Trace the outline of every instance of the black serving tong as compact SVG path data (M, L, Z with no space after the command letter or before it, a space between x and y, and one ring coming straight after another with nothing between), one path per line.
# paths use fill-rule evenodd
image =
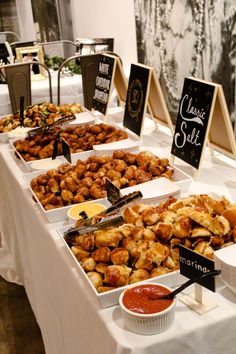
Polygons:
M136 191L131 193L130 193L127 195L121 197L113 204L104 211L105 214L110 214L115 212L119 212L119 210L125 206L129 205L131 203L135 202L139 200L143 197L142 193L140 191Z
M217 276L217 275L221 274L221 270L216 269L216 270L211 271L198 275L195 277L191 279L190 279L177 288L173 291L165 295L156 297L159 299L173 299L175 296L186 288L198 281L206 278L209 277Z
M50 124L45 125L41 127L36 128L32 130L28 131L28 136L31 137L32 137L38 134L46 133L51 131L51 129L55 127L63 124L76 119L75 115L72 115L68 116L62 117L58 119L54 122Z
M20 96L20 126L23 127L24 127L24 101L25 97L24 96Z
M101 219L109 217L118 213L123 207L128 205L139 200L143 197L141 192L139 191L134 191L136 192L129 193L129 194L119 198L116 203L115 203L103 211L90 218L79 220L79 224L71 228L64 233L65 236L73 236L78 233L81 229L87 229L95 224L92 224L93 220L97 217ZM112 220L111 218L108 220Z
M94 224L92 224L82 227L76 229L76 228L68 230L65 234L65 236L76 236L85 234L110 227L113 227L121 225L124 221L123 217L120 215L116 216L110 217L109 218L103 221L98 222Z

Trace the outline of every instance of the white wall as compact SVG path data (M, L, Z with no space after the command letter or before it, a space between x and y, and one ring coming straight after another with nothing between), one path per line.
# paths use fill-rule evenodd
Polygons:
M137 57L136 34L135 28L134 5L133 0L71 0L72 19L74 40L77 38L93 38L114 37L114 50L122 59L124 66L130 66L131 63L137 63Z

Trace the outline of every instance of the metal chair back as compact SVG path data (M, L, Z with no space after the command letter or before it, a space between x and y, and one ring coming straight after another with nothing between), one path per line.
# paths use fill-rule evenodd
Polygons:
M97 54L81 55L76 55L69 58L65 60L59 68L58 73L58 88L57 86L58 92L57 96L58 98L57 103L60 104L60 78L62 69L66 66L73 60L79 61L81 70L83 90L84 105L87 109L91 110L95 88L95 82L98 70L99 60L102 53L95 53Z
M6 41L10 43L17 41L20 41L20 37L17 33L10 31L2 31L4 32L0 32L0 42L6 42Z
M76 43L72 41L68 40L61 40L57 41L53 41L49 42L37 43L37 45L41 45L43 47L45 55L46 54L50 58L58 56L64 59L69 57L75 55L77 47Z
M52 95L52 90L51 75L49 69L43 63L36 61L32 61L30 62L13 64L9 65L2 66L0 69L3 76L4 76L8 86L9 93L11 104L12 109L12 113L14 113L20 109L20 97L24 96L24 105L28 106L32 104L31 76L31 66L34 65L43 66L47 72L49 88L49 92L50 102L54 101L53 100Z

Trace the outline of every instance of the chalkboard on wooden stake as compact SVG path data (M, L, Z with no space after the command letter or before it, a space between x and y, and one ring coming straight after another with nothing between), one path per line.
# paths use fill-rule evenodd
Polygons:
M181 245L179 245L179 251L180 269L180 273L190 279L195 278L195 277L206 273L214 270L215 265L213 261L210 259ZM215 279L216 278L212 277L211 278L207 278L199 280L198 283L203 286L214 292L215 292Z
M107 54L102 54L99 62L98 71L96 78L95 89L93 100L92 109L100 112L106 116L109 103L112 88L115 87L117 92L118 98L121 105L124 105L126 99L127 91L127 83L121 62L119 58L113 55Z
M111 181L107 178L106 177L106 181L107 197L108 201L112 204L116 203L117 201L120 197L120 189Z
M151 116L156 124L157 123L167 126L173 135L174 129L161 88L161 87L154 68L143 64L132 64L131 67L126 104L124 115L123 125L135 133L140 136L142 132L143 122L148 107Z
M196 169L200 169L202 157L206 144L215 149L232 157L236 158L236 144L234 139L232 126L224 97L222 86L217 84L194 78L186 78L184 83L175 130L171 151L172 155L181 159Z
M129 79L127 96L125 110L124 114L123 125L139 136L141 135L145 113L146 113L151 76L151 71L148 67L138 64L131 64L130 76Z

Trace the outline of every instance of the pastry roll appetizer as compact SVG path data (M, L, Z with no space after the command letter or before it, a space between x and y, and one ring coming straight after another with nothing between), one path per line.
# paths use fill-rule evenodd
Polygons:
M223 197L216 199L205 194L203 195L192 195L188 197L176 199L171 197L158 205L148 205L139 203L125 209L123 213L124 224L117 227L100 230L87 234L66 239L72 251L96 288L98 292L105 292L123 286L169 273L179 269L179 244L183 245L204 256L212 259L216 250L236 243L236 206ZM138 160L141 166L146 166L148 159L144 156ZM129 153L126 157L126 164L133 160L135 155ZM124 156L124 153L116 152L116 156Z

